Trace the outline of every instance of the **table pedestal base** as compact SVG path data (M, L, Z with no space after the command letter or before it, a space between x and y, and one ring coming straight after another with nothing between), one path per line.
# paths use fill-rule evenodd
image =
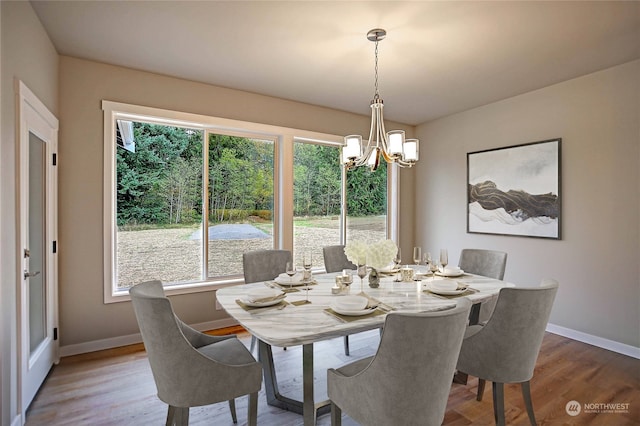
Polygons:
M314 396L314 364L313 343L303 345L303 401L299 401L280 394L278 387L276 374L271 345L259 340L259 360L263 366L265 388L267 404L303 415L304 423L305 426L311 426L315 425L317 415L321 415L330 412L330 401L327 400L319 403L315 403Z

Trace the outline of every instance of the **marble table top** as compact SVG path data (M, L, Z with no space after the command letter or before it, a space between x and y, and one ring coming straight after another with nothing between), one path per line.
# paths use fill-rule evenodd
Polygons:
M309 287L309 304L295 305L290 303L305 300L305 287L297 287L301 291L288 293L285 299L289 304L280 310L281 305L247 310L235 301L247 296L250 289L272 284L268 282L247 284L228 287L217 290L216 298L225 311L257 338L273 346L296 346L333 338L382 327L386 316L386 312L390 307L392 312L423 312L447 309L455 306L458 298L449 298L438 296L425 290L431 280L444 278L428 276L421 281L409 282L394 282L395 276L381 277L379 288L370 288L365 277L363 289L367 296L384 304L385 312L381 315L350 318L350 321L344 321L325 312L336 298L342 297L342 294L332 294L331 289L335 282L335 277L338 273L313 275L318 284ZM475 304L496 297L501 288L514 286L513 284L490 278L469 274L452 279L466 284L475 292L466 296ZM349 293L354 296L360 292L360 280L355 274Z

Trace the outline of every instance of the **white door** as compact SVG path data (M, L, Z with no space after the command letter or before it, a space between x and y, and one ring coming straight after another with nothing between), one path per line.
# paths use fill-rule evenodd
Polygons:
M19 133L19 150L18 183L19 201L18 205L19 237L18 311L18 328L20 376L19 381L19 395L22 420L24 424L26 411L54 363L58 362L57 317L57 140L58 121L24 84L18 81L16 85L18 95Z

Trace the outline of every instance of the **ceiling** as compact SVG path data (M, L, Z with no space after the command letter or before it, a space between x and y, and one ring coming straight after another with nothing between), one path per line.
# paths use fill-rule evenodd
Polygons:
M380 1L30 1L60 54L118 65L241 90L368 115L374 91L374 44L366 39L367 30L379 27L388 30L387 38L379 43L379 91L385 102L386 119L414 125L520 94L640 58L640 2L586 2Z

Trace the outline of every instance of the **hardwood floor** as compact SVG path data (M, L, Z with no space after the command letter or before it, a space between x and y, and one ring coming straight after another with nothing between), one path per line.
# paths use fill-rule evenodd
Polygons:
M167 407L156 396L155 386L142 344L64 358L52 370L28 411L26 422L27 426L84 425L164 425ZM545 337L531 386L532 397L537 420L540 425L594 425L619 426L640 424L640 360L548 333ZM316 398L326 398L326 370L374 353L379 340L378 330L350 337L351 357L344 356L341 338L323 342L315 346ZM453 384L444 421L444 425L493 425L491 385L487 384L482 403L476 401L477 379L471 377L467 385ZM281 392L286 395L301 398L301 347L273 349ZM226 402L211 406L191 408L190 425L233 425ZM529 425L519 385L505 385L505 409L507 425ZM259 398L259 425L293 426L303 424L300 415L267 406L262 392ZM621 413L583 412L574 417L566 413L565 406L572 399L582 404L628 403L628 411ZM236 400L239 424L246 424L247 397ZM250 335L238 328L220 330L211 334L237 333L248 347ZM318 418L318 425L330 425L329 414ZM357 425L351 419L343 418L343 425Z

